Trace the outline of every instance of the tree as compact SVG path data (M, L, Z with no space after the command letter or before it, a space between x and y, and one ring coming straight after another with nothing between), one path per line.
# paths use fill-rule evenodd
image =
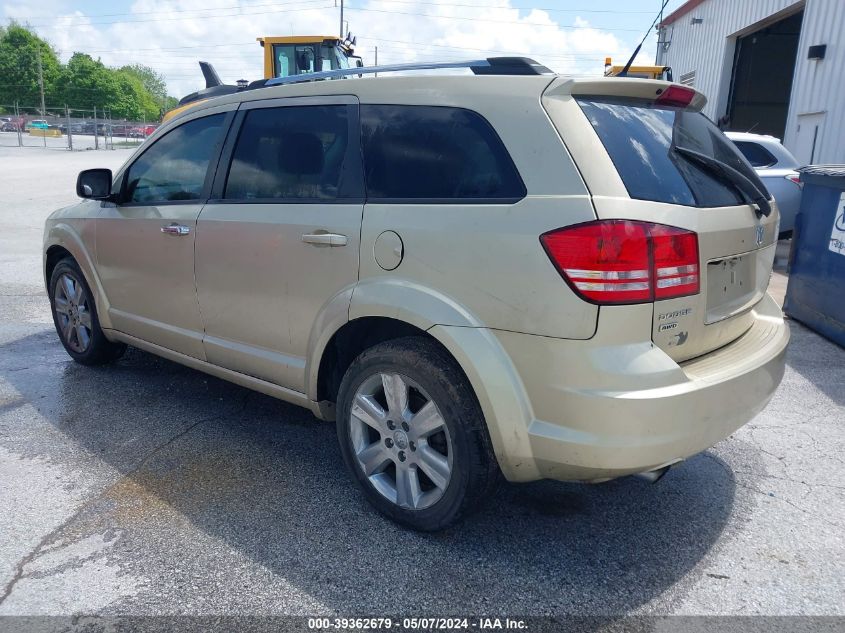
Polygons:
M139 80L147 91L156 99L161 101L167 98L166 82L163 76L151 68L140 64L122 66L119 71L135 77Z
M128 94L132 94L133 100L132 106L135 110L135 119L155 120L159 118L160 110L167 99L166 86L163 77L151 69L139 65L135 66L125 66L115 72Z
M40 93L38 77L38 57L40 52L45 94L45 99L47 107L56 107L60 105L56 100L57 83L61 74L61 66L57 54L47 42L38 37L27 28L12 21L8 27L0 28L0 85L0 105L11 106L17 101L21 107L31 110L40 109Z
M119 94L120 87L113 73L98 60L94 60L91 56L83 53L74 53L63 70L60 82L62 88L61 97L64 102L76 108L89 109L114 107L119 100Z
M144 119L151 121L157 120L162 112L175 106L176 100L167 95L165 78L151 68L138 64L117 69L106 67L100 60L83 53L74 53L65 65L61 64L57 55L50 45L25 26L12 22L6 27L0 27L0 107L12 107L17 100L22 107L32 111L40 107L40 94L38 82L38 56L40 51L45 87L45 100L48 108L63 109L66 104L74 109L105 110L112 118L138 121Z

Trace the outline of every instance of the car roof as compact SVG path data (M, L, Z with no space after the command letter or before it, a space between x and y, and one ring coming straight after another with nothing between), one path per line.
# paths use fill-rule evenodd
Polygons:
M356 98L363 104L427 105L461 107L471 107L480 110L501 107L506 103L528 99L536 101L542 94L600 96L627 96L651 99L672 84L665 81L635 78L601 77L583 79L554 74L517 75L420 74L416 73L318 81L308 81L261 87L199 101L168 121L166 125L206 108L271 99L322 96L348 96ZM707 101L701 92L694 91L691 107L699 111Z
M755 143L764 147L776 158L777 163L767 168L769 169L793 169L799 165L797 160L781 142L777 137L750 133L734 132L729 131L724 133L733 141Z
M726 131L725 134L733 140L771 143L769 142L781 143L781 139L770 135L764 135L747 132Z

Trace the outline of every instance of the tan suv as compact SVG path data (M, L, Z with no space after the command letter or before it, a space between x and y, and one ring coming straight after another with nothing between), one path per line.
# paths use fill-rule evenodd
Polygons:
M637 473L655 479L672 465L721 441L763 408L782 378L788 329L767 290L778 231L778 212L748 162L700 111L705 97L685 86L639 79L576 80L493 59L470 66L479 76L399 76L270 85L198 103L156 131L113 177L107 169L82 172L76 188L85 201L52 214L45 228L44 269L58 333L69 354L84 365L114 361L128 344L312 410L320 419L336 419L342 457L370 502L384 514L416 529L437 530L455 521L490 492L499 475L516 482L546 478L595 482Z

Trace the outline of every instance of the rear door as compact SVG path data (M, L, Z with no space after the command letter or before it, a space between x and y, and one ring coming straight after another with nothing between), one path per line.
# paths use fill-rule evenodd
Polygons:
M357 101L351 97L321 97L254 101L242 105L226 145L211 196L198 219L196 246L196 278L199 303L205 328L204 346L208 361L300 392L304 390L304 372L309 338L314 323L327 303L357 283L360 234L364 199Z
M598 218L639 220L678 227L695 232L698 238L700 292L695 295L655 301L651 339L672 358L680 362L723 346L744 333L752 323L751 309L765 295L773 263L777 228L777 211L772 200L772 212L767 218L748 202L741 189L710 168L686 157L682 149L688 149L732 167L768 196L765 188L747 161L717 127L698 111L704 99L697 99L697 108L655 102L654 97L626 96L626 84L616 84L613 95L589 94L576 96L570 116L582 122L585 118L601 145L590 144L587 134L576 135L575 147L594 163L586 174ZM652 95L662 93L667 84L647 82L630 88L640 93L649 89ZM597 153L604 149L609 161Z

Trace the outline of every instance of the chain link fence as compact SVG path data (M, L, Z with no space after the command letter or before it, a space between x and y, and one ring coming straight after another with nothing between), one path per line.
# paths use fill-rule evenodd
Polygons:
M107 109L84 109L68 107L47 107L44 115L34 108L24 108L17 104L5 105L0 103L0 146L45 148L59 150L70 150L111 149L138 146L158 127L158 122L120 120L113 118Z

